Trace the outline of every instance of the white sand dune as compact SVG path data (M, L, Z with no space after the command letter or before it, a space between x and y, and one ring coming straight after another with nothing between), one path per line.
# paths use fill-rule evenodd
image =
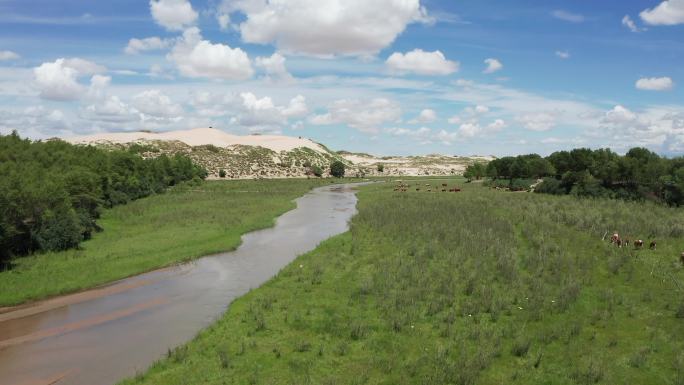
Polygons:
M250 135L242 136L229 134L218 129L210 128L196 128L196 129L155 133L151 132L132 132L104 133L67 138L66 141L77 144L96 143L130 143L140 141L179 141L191 146L197 146L210 144L219 147L227 147L235 145L258 146L270 149L274 151L289 151L301 147L307 147L317 151L325 152L324 147L309 139L293 137L272 135Z

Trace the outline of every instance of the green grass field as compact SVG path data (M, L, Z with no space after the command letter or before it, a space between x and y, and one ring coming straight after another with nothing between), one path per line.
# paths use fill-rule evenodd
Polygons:
M319 248L297 259L266 284L235 301L221 319L188 344L174 350L148 371L122 384L505 384L684 384L684 271L677 260L684 247L684 217L681 210L646 204L493 191L479 185L466 185L462 193L394 193L388 183L363 187L359 195L358 213L349 232L324 242ZM601 239L604 233L616 230L629 237L658 240L658 251L614 248Z
M233 249L239 245L241 234L273 225L275 217L295 207L294 200L316 186L330 183L329 180L299 179L294 180L225 181L207 182L198 187L177 187L164 194L143 199L105 211L98 222L105 230L83 243L81 249L54 253L47 253L15 259L16 267L9 271L0 272L0 306L7 306L89 288L139 273L206 255Z

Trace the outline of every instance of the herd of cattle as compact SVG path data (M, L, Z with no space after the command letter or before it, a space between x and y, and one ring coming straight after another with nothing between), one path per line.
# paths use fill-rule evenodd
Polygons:
M640 239L637 239L632 242L627 238L621 238L617 232L614 232L610 238L610 243L618 247L629 247L631 242L635 249L641 249L644 245L644 241ZM649 243L649 249L656 250L657 246L656 240Z
M421 190L421 186L422 185L418 184L414 187L416 192L424 191L429 192L439 192L441 189L441 192L460 192L462 189L455 187L449 188L447 183L442 183L441 186L437 185L432 186L431 184L424 184L424 190ZM399 183L395 186L393 191L398 192L406 192L411 189L411 185L405 184L401 181L396 181Z
M644 246L644 241L640 239L637 239L632 242L627 238L623 238L615 231L610 238L610 243L618 247L629 247L631 243L635 249L642 249ZM649 250L656 250L657 244L655 240L651 240L649 244ZM683 266L684 264L684 252L682 252L680 256L680 261Z

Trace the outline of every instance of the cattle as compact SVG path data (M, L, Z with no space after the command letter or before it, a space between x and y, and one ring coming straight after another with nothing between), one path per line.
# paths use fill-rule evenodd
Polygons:
M619 248L623 247L622 246L622 241L621 239L617 239L615 242L616 246Z
M610 244L617 243L617 242L620 238L619 239L619 234L616 232L614 232L611 237L610 240Z
M420 190L420 188L416 188L416 191L419 192Z
M657 245L655 241L651 241L649 245L649 249L652 250L656 250Z
M442 183L442 187L447 187L447 185L445 182L443 185Z
M634 243L634 247L635 249L639 249L642 248L644 243L643 240L635 240Z
M630 240L628 239L624 239L623 244L626 247L628 247L630 243Z
M441 192L446 192L446 189L442 189Z
M680 256L680 261L683 266L684 266L684 252L682 252Z

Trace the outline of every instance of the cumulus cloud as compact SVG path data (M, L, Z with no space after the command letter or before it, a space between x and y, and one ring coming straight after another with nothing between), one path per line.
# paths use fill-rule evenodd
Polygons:
M130 55L137 54L144 51L161 50L167 48L174 42L170 39L162 39L158 37L147 37L149 38L140 39L134 38L130 39L124 51L125 53Z
M327 113L313 116L309 120L311 124L318 125L344 124L357 129L362 132L371 133L378 133L381 125L388 122L398 121L401 117L402 111L398 104L385 98L376 98L371 100L347 99L337 100L329 106Z
M568 51L560 51L560 50L555 52L555 55L561 59L565 60L570 58L571 55L570 54Z
M133 96L131 103L135 108L136 110L145 115L156 118L172 118L179 117L184 113L183 109L180 105L173 102L170 97L159 90L147 90Z
M239 112L232 122L245 126L251 127L270 128L279 127L286 124L290 118L299 118L308 114L309 110L304 96L298 95L291 99L287 106L277 106L269 96L259 98L254 94L250 92L244 92L240 94Z
M633 111L621 105L617 105L610 110L606 111L600 121L599 127L592 134L597 137L605 138L613 143L626 143L621 147L645 146L668 152L681 152L684 148L684 110L680 107L652 107L640 112Z
M652 78L642 78L637 81L635 85L637 89L643 90L656 91L669 91L674 87L674 83L670 77L660 77L656 78L654 77Z
M255 61L255 65L263 69L268 79L277 81L290 82L294 80L293 76L288 71L285 65L286 58L279 53L275 53L269 57L257 57Z
M465 123L461 124L457 132L458 136L465 139L470 138L476 137L482 135L491 133L498 132L505 128L506 124L504 120L500 119L496 119L496 120L484 126L483 126L478 122L473 120Z
M179 31L190 26L194 25L198 17L197 13L192 7L191 3L187 0L150 0L150 8L153 19L160 25L169 30L175 31Z
M639 28L629 15L625 15L622 20L622 25L629 29L632 32L637 33L642 31L643 29Z
M225 14L237 12L244 14L246 20L240 24L239 28L243 42L276 45L279 51L318 56L360 56L373 55L391 44L405 29L409 24L417 22L430 22L425 8L420 5L420 0L293 0L249 1L234 1L224 0L219 8Z
M484 62L487 66L483 72L483 73L488 74L490 74L498 71L502 69L503 69L503 64L498 60L494 58L489 58L484 61Z
M203 39L198 28L192 27L185 31L182 38L178 40L171 52L167 57L176 64L181 74L190 77L202 77L214 79L235 80L244 80L252 77L254 73L248 54L239 48L232 48L227 45L215 44Z
M518 116L516 120L520 123L527 129L533 131L547 131L553 128L556 124L556 114L545 112L541 112L537 113L529 113Z
M132 107L120 100L119 96L109 96L102 100L87 106L84 110L83 117L88 120L109 123L117 123L132 122L140 120L139 113Z
M684 0L667 0L662 2L657 6L651 9L646 9L640 13L640 18L646 23L652 25L671 25L684 24Z
M416 124L421 123L423 124L427 123L431 123L437 120L437 114L434 110L430 109L423 109L420 113L416 118L408 122L411 124Z
M402 137L407 137L420 140L424 143L428 141L431 135L432 131L429 127L421 127L415 130L411 129L397 127L383 128L383 132L393 136Z
M410 73L414 73L422 75L448 75L458 71L459 67L459 63L454 61L447 60L441 51L427 52L420 49L416 49L405 54L397 52L393 53L386 61L386 65L391 72L401 74Z
M106 71L106 68L97 64L83 59L77 58L66 59L61 58L53 62L46 62L33 69L35 86L40 90L40 97L46 99L60 101L66 101L79 99L88 90L85 86L79 82L79 78L84 76L91 75ZM95 83L101 82L103 78L94 76L91 80Z
M4 51L0 51L0 61L6 61L15 60L20 58L20 55L12 51L6 50L2 50Z
M585 19L585 17L581 14L571 12L564 10L555 10L551 13L553 17L554 17L561 20L574 23L582 23Z

